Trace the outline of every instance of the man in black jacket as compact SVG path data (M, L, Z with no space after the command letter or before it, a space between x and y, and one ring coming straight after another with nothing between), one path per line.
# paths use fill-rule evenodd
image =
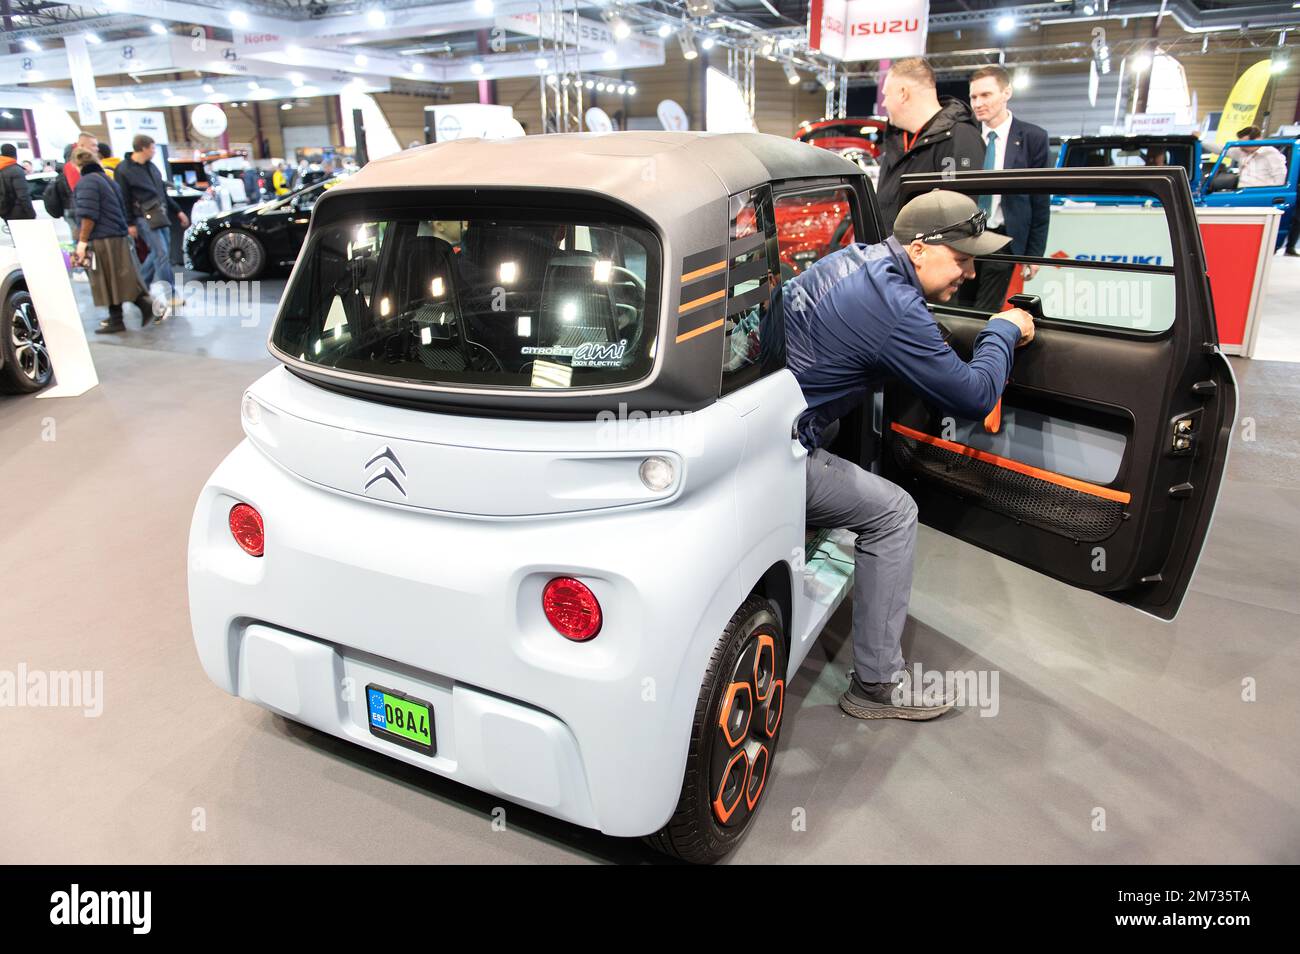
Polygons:
M121 193L130 224L130 235L143 237L149 249L149 256L140 269L146 287L160 281L171 288L170 233L172 216L184 227L188 225L188 219L168 193L158 168L152 161L155 153L154 139L140 133L133 140L133 151L123 158L116 168L114 179Z
M885 235L889 234L899 209L900 177L909 172L956 172L982 169L985 147L969 108L958 100L938 97L934 72L923 58L914 57L894 61L883 83L883 104L891 122L885 138L877 191Z
M34 219L35 215L25 171L22 165L18 163L16 148L13 143L4 143L0 148L0 219Z

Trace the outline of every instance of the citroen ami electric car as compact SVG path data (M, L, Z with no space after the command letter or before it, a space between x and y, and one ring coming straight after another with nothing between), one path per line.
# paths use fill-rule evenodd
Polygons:
M784 357L782 252L777 224L781 209L814 206L849 218L816 253L882 235L871 187L858 166L828 151L770 135L634 132L432 144L374 162L320 198L269 339L279 364L242 397L243 439L202 489L190 531L189 601L199 659L218 687L303 724L530 808L617 836L647 836L662 849L692 861L716 861L736 845L763 802L784 723L796 714L786 687L852 582L853 536L804 525L806 454L793 429L806 404ZM998 428L952 420L904 388L891 386L844 422L834 450L906 486L929 525L1071 584L1169 619L1184 595L1212 513L1236 402L1231 373L1218 348L1186 179L1178 169L991 172L908 178L904 191L1150 194L1167 229L1168 264L1138 268L1136 281L1159 283L1154 322L1098 324L1046 295L1036 341L1018 355ZM946 305L935 309L953 347L966 354L988 315ZM1115 277L1107 263L1081 262L1079 280Z

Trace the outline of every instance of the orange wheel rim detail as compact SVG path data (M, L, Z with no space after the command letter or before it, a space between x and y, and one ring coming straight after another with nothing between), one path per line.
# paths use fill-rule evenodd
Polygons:
M722 824L726 824L730 819L743 798L747 800L751 767L746 751L742 750L736 753L728 763L713 803L714 814ZM728 783L731 778L738 760L744 760L744 767L740 783L736 788L735 797L730 806L727 806L724 799Z
M752 693L749 684L742 682L733 682L728 688L722 707L718 725L722 731L730 749L734 749L744 741L748 733L753 710ZM732 724L733 709L737 706L742 689L747 702L744 709L744 725L737 725L733 733Z

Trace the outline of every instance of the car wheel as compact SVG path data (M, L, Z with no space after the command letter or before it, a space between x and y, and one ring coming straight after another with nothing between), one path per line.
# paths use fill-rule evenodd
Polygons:
M255 279L265 268L266 256L262 243L253 235L243 230L231 229L222 232L213 238L210 248L210 257L215 268L225 278L238 281Z
M768 600L753 596L738 609L726 627L710 661L698 699L681 795L671 821L647 840L659 850L694 863L709 863L719 860L737 845L759 808L778 742L783 708L787 654L786 641L778 615Z
M20 289L11 292L4 302L0 314L0 393L28 393L38 391L49 384L52 376L52 364L29 291Z

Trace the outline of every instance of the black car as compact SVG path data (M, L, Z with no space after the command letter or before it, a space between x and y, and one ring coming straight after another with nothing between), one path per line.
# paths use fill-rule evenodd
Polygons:
M259 277L269 266L293 264L304 241L312 209L318 197L340 179L336 178L314 184L289 194L265 202L213 216L193 226L187 233L184 249L186 267L200 272L215 273L232 280L249 280Z

